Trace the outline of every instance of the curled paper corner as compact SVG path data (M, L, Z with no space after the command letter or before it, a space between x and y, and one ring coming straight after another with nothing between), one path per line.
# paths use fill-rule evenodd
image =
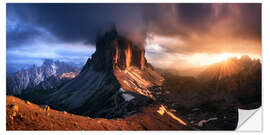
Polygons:
M262 116L261 107L260 108L249 110L242 109L238 109L238 122L237 126L236 131L261 131L261 121L262 123L261 116Z

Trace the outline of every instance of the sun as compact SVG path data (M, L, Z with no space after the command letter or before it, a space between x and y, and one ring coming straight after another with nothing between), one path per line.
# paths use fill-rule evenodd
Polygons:
M238 59L242 56L239 54L226 53L222 53L217 55L216 54L215 61L218 62L225 61L230 58L236 57Z
M234 55L232 54L227 53L224 53L217 55L216 60L217 62L224 61L232 57L234 57Z

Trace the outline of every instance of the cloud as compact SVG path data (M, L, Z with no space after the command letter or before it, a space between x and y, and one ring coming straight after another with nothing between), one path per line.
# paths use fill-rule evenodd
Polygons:
M88 41L93 44L98 33L106 32L114 23L119 31L124 34L136 37L135 39L145 39L148 33L153 33L164 36L169 36L178 37L187 40L192 40L192 36L196 35L201 37L212 36L216 37L221 36L229 36L242 39L260 40L261 34L261 4L252 3L250 4L195 4L69 4L7 4L7 14L8 18L16 18L21 21L20 23L26 24L44 29L61 40L67 42ZM26 27L27 31L20 31L28 34L24 36L33 35L41 34L31 27ZM23 35L25 34L17 33Z
M142 9L143 5L139 4L7 4L7 16L11 18L18 18L22 21L20 22L45 29L55 36L60 40L64 42L75 42L82 41L86 43L95 43L96 36L105 32L110 29L112 25L116 25L116 26L121 33L134 36L138 36L138 40L144 39L146 35L141 33L146 33L143 27L142 14Z
M148 18L149 30L156 38L154 39L158 40L167 38L169 40L155 41L161 44L170 51L174 51L180 53L219 53L228 51L229 52L240 52L242 51L250 53L261 53L261 4L251 4L175 4L168 6L168 12L165 12L163 6L155 8L148 13L147 18Z
M67 3L63 4L23 4L7 3L7 43L8 53L12 52L12 48L20 48L20 46L40 46L40 44L45 44L55 49L60 48L62 44L67 44L69 48L85 48L82 46L94 46L96 37L101 34L110 29L113 24L116 26L120 34L124 35L133 40L150 45L145 40L151 40L151 44L156 44L161 48L150 48L148 58L163 63L157 58L171 59L172 63L179 62L179 64L187 65L188 58L195 54L204 54L208 56L214 56L215 54L226 53L261 55L261 4L257 3L202 3L190 4L186 3L180 4L123 4L115 4L107 3L101 4L89 3L71 4ZM72 49L55 52L56 51L46 47L48 52L43 53L41 49L38 56L33 54L28 56L45 57L47 55L57 58L64 57L61 59L67 59L72 60L71 55L78 55L70 51L74 49ZM70 54L69 56L64 54Z
M37 44L29 46L22 46L14 48L9 48L7 51L7 63L10 64L20 64L18 63L25 64L41 64L44 59L51 59L58 60L66 62L71 62L76 64L80 64L86 62L87 58L95 51L95 47L91 46L86 46L80 43L75 44L77 45L71 44L49 44L51 45L45 44Z

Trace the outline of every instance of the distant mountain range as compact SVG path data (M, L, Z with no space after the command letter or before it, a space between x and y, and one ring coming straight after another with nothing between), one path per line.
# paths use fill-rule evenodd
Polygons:
M50 60L46 59L41 66L38 66L34 65L31 67L27 69L23 69L15 73L11 73L7 74L7 94L19 95L30 90L39 88L42 89L49 89L57 86L58 85L60 80L67 80L63 78L71 78L69 77L63 77L63 74L67 74L67 73L71 74L75 74L75 75L79 73L79 69L68 64L64 62Z
M15 73L20 71L24 69L28 69L33 67L33 65L37 65L38 64L25 63L7 63L6 66L6 73L9 74ZM69 62L63 62L69 65L70 66L74 67L78 69L81 69L84 65L86 61L84 62L77 63ZM46 59L44 61L43 59L43 62L46 61ZM53 61L58 61L56 60L52 60ZM47 59L48 60L50 60L52 59ZM8 62L8 60L6 61Z
M219 80L223 79L227 77L230 77L239 73L245 71L249 72L259 70L261 67L261 63L259 59L255 60L253 60L248 56L244 55L246 56L243 56L239 59L235 57L234 58L230 58L224 61L208 66L205 70L200 73L198 77L201 79L206 80Z
M248 56L242 56L240 59L234 58L229 59L225 61L212 65L209 67L199 75L200 82L204 83L207 87L213 91L218 91L219 93L223 93L227 96L227 101L233 100L237 103L239 108L246 109L258 108L261 104L262 88L261 89L262 81L261 83L262 73L261 63L260 59L252 59ZM225 97L225 95L220 95Z
M174 96L176 101L180 106L188 108L196 107L211 103L223 103L222 107L229 106L235 106L239 108L246 109L254 109L261 106L261 63L259 59L252 60L249 56L243 56L239 59L235 58L231 58L227 60L214 64L204 68L204 70L199 73L197 77L187 76L180 76L169 71L163 70L162 75L165 79L163 86L167 89L173 92L172 96ZM218 106L221 104L217 104L217 108Z

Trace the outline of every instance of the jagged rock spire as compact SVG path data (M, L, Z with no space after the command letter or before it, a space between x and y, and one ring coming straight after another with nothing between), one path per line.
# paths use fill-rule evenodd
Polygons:
M96 52L92 55L92 59L87 61L93 63L90 65L94 65L94 69L97 71L112 71L114 66L116 66L123 70L131 66L135 66L142 69L145 67L146 62L145 55L144 56L145 51L143 47L141 47L133 42L124 37L119 35L115 27L111 27L113 28L108 32L107 32L102 36L98 37L96 41ZM88 65L90 64L85 64Z

